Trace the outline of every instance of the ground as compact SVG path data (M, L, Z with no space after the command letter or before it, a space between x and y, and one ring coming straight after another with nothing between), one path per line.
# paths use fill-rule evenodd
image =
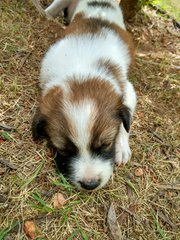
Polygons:
M135 62L130 77L136 89L138 97L138 105L132 128L130 142L133 153L131 161L124 167L116 168L113 177L107 186L103 189L93 193L79 192L57 173L54 166L52 155L44 142L36 144L32 141L31 132L31 122L40 94L38 87L38 79L40 62L49 45L53 43L63 30L55 24L40 16L29 1L5 0L1 2L0 41L1 54L0 59L1 64L0 73L0 121L1 127L0 134L0 239L13 240L28 239L23 228L25 220L33 220L38 227L38 239L59 240L77 239L106 240L113 239L107 224L107 215L110 204L114 204L118 223L121 230L121 239L134 240L153 240L157 239L180 240L180 168L179 159L180 155L179 142L179 98L178 94L179 88L178 82L179 72L179 45L178 38L179 30L175 28L171 20L165 16L161 16L152 9L144 8L132 22L128 24L128 29L132 32L137 49ZM58 210L53 207L53 195L58 192L62 193L68 200L64 207ZM1 125L5 125L12 127L10 131ZM8 160L12 165L7 165Z

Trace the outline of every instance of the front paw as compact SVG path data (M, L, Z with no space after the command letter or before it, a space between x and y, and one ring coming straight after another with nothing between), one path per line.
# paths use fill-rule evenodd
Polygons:
M119 167L122 164L126 164L131 157L131 150L129 146L129 144L122 145L121 143L121 146L117 146L116 149L115 162Z

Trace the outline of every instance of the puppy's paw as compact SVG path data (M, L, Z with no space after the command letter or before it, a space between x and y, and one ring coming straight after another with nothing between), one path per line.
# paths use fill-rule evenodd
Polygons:
M116 148L115 162L118 166L122 164L126 164L131 157L131 150L128 143L124 144L120 143L122 144L117 145Z

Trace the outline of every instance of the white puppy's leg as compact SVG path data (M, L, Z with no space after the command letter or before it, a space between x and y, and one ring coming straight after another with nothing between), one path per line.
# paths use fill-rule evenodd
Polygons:
M120 127L119 133L116 140L116 147L115 145L116 150L115 163L119 165L123 163L124 165L130 159L131 155L131 151L129 145L129 134L125 129L122 123ZM129 108L130 112L131 118L132 119L133 114L135 110L136 104L136 94L134 89L131 83L129 82L127 82L125 90L124 99L124 105L125 105Z
M46 8L45 12L53 17L55 17L59 15L62 10L68 7L72 0L54 0L51 5L47 8Z
M129 132L128 134L124 128L123 124L121 124L119 133L116 140L116 152L115 161L117 165L123 164L127 163L131 156L131 151L129 145Z

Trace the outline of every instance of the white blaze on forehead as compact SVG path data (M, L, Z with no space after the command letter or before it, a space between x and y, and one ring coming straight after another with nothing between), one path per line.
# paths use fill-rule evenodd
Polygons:
M72 137L75 144L79 147L81 151L85 150L90 140L91 135L91 131L96 115L96 108L95 104L92 100L88 99L84 99L78 103L73 103L68 101L64 103L64 108L65 114L72 128L73 133L74 133Z

